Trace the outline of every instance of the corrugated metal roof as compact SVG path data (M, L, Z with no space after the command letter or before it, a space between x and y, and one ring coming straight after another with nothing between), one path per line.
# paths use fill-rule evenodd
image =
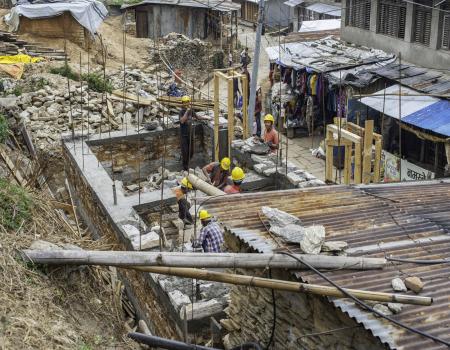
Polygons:
M303 21L301 24L301 26L299 30L300 33L311 32L321 31L334 30L340 30L341 20L339 19L323 19L325 20Z
M134 8L140 6L148 4L169 5L185 7L202 8L209 8L216 11L227 12L240 10L241 6L240 4L229 1L217 0L145 0L135 4L125 4L120 8L125 9Z
M366 47L356 47L345 43L345 42L332 37L328 37L320 40L308 42L287 43L279 46L269 47L265 49L271 61L276 61L282 65L299 69L308 67L318 72L327 72L332 71L370 64L391 59L395 56L380 50L370 49Z
M341 9L340 7L322 3L315 3L306 7L308 10L322 14L325 14L330 16L341 17Z
M299 252L299 247L291 244L275 248L277 244L266 231L264 217L258 215L263 205L279 208L300 218L305 225L320 224L325 226L328 240L342 240L348 243L353 256L372 256L381 257L386 255L414 259L450 259L450 182L429 181L421 183L384 184L358 187L334 186L236 195L209 200L204 206L235 235L255 250L262 252L289 249L294 252ZM394 277L419 276L426 284L420 295L434 297L433 306L406 305L401 312L393 317L406 324L444 339L450 342L450 266L445 264L433 265L420 265L392 263L383 270L361 271L328 271L326 275L344 287L386 292L392 292L391 281ZM407 332L356 307L351 301L330 299L334 305L353 318L391 348L405 350L442 349L446 347L413 333ZM321 278L310 272L297 273L298 278L311 283L325 284Z
M400 82L401 77L401 84L422 92L433 94L450 94L450 76L442 72L416 66L404 62L400 67L398 60L384 67L372 70L373 73L385 78Z
M421 94L406 87L401 87L401 99L397 96L388 94L400 94L399 85L394 85L390 87L377 92L372 96L362 98L360 102L380 112L384 112L388 116L398 119L399 115L399 105L401 102L401 120L408 124L446 136L450 136L450 101L435 98L430 96L417 96ZM384 98L384 91L387 94Z
M284 3L284 4L291 7L295 7L305 2L305 0L289 0L285 2Z

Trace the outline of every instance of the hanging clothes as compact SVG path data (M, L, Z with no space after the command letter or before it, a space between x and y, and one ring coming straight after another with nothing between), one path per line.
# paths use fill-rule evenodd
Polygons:
M317 94L317 82L318 78L317 74L313 74L310 79L310 84L311 94L312 96L316 96Z
M310 135L312 135L312 121L314 117L314 111L313 100L312 96L308 96L308 97L306 101L306 122L309 134Z

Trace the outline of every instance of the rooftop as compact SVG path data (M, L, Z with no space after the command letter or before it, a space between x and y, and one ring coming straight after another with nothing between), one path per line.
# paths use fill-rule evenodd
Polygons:
M122 5L121 9L127 9L149 4L164 5L169 5L185 7L202 8L209 8L213 10L224 12L236 11L240 10L241 6L242 5L226 0L167 0L145 0L138 3L127 4Z
M346 241L349 245L348 255L377 257L392 256L413 259L441 259L450 258L450 182L429 181L411 183L383 184L364 186L336 186L238 195L210 200L204 206L222 222L229 231L254 250L260 252L283 250L299 252L300 248L292 244L279 245L268 233L259 215L262 205L269 205L299 217L305 225L320 224L325 226L328 240ZM325 274L343 287L364 289L383 292L392 292L391 280L396 277L419 276L426 284L420 295L434 298L433 306L421 306L405 305L401 312L393 317L399 321L450 342L450 311L448 307L450 300L449 264L425 265L391 263L382 271L330 271ZM329 298L332 303L357 321L392 349L445 349L445 346L399 328L364 311L347 300ZM298 279L311 283L325 284L321 278L310 272L296 273Z

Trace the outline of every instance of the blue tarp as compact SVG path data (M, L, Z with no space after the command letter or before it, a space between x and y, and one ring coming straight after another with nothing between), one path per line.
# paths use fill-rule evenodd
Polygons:
M446 100L441 100L436 102L407 116L402 118L402 121L418 127L432 131L436 133L450 137L450 102Z

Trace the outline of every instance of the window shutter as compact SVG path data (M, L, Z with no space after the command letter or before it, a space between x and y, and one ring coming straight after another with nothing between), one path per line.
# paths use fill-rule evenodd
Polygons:
M378 20L378 32L384 34L399 38L404 39L405 34L406 14L406 4L402 1L397 0L393 1L381 0L379 5Z
M370 0L347 0L346 22L348 26L358 27L362 29L369 30L370 26L370 22L371 2Z
M443 19L442 36L442 48L449 49L450 49L450 15L444 15Z
M431 28L431 24L432 14L431 9L419 5L415 5L415 23L413 37L414 42L420 43L426 45L430 45Z

